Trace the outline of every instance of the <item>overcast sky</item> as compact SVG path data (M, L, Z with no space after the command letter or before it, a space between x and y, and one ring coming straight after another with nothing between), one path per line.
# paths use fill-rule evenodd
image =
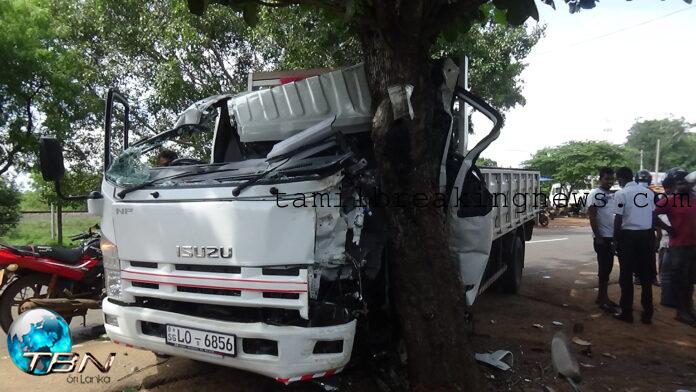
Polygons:
M654 0L603 0L594 10L584 10L578 14L570 15L562 0L557 0L557 11L539 2L540 22L547 24L546 35L533 50L527 60L529 65L522 76L527 104L508 111L506 124L499 139L481 155L496 160L500 166L516 167L538 149L573 140L605 140L616 143L624 143L628 128L639 118L685 117L689 122L696 122L696 5L689 5L681 0L658 1Z

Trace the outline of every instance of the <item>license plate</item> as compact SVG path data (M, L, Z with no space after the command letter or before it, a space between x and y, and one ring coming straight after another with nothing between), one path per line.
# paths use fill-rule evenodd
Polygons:
M166 325L166 334L165 339L166 343L173 346L226 356L235 356L236 345L235 342L235 335L231 335L196 329L171 325Z

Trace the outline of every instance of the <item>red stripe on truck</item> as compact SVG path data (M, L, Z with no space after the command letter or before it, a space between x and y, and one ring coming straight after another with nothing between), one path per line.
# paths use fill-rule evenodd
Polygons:
M180 286L199 288L218 289L222 290L239 291L267 292L286 293L304 293L308 290L282 290L274 289L252 288L238 288L234 287L214 286L200 285L185 283L180 283L164 282L147 280L128 278L120 278L127 281L162 285Z

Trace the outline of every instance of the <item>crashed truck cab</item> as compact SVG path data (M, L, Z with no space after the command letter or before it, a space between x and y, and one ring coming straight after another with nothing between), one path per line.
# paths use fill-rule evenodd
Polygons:
M102 302L107 334L114 342L260 373L286 383L340 372L350 359L360 319L383 312L386 294L383 212L370 196L378 191L374 159L370 154L371 101L362 64L352 67L311 75L284 83L264 81L271 88L255 89L236 95L218 95L198 102L182 113L173 129L129 145L127 120L122 141L111 139L111 102L107 102L104 179L100 197L89 201L90 212L102 215L103 249L107 298ZM483 212L455 204L459 201L452 195L448 217L452 235L469 240L453 242L453 251L458 255L469 302L474 302L486 266L491 240L491 219ZM451 123L442 131L446 136L441 173L441 186L449 192L472 176L472 166L479 153L497 137L501 119L489 106L457 87L458 69L450 60L443 69L442 110L452 117L451 105L457 90L493 120L493 131L474 148L454 155L456 130ZM165 166L157 165L160 150L175 151L176 157Z

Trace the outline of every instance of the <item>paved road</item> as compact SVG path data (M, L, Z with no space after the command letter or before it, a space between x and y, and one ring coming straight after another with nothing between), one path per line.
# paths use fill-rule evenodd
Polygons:
M586 227L535 228L532 239L526 243L525 258L525 275L552 274L554 270L567 270L577 267L579 260L587 261L596 258L592 246L591 228Z

